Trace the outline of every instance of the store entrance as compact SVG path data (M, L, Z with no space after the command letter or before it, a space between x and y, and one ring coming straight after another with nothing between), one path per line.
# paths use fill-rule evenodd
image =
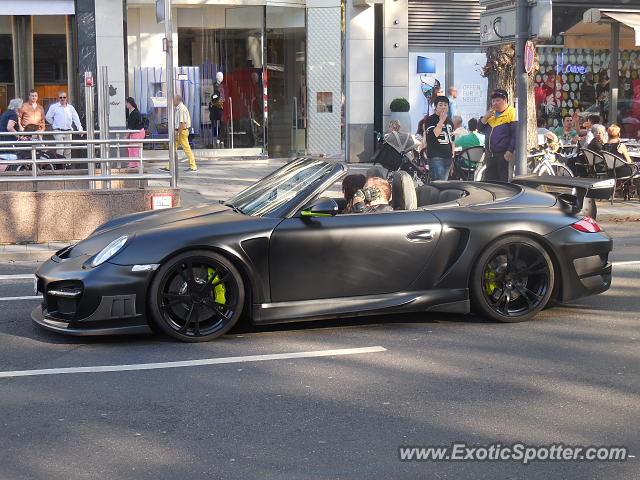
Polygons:
M175 17L178 38L175 86L191 114L193 131L190 140L194 148L209 150L216 156L250 156L267 154L274 157L286 157L306 152L306 36L304 8L260 6L208 5L178 7ZM130 85L142 114L150 117L151 135L166 135L166 105L163 101L166 88L166 74L162 65L163 58L158 56L154 62L145 47L148 34L144 26L154 20L154 9L142 6L129 9L128 26Z
M268 7L266 9L266 46L268 97L267 148L269 157L287 157L304 153L306 148L306 46L305 13L304 8L284 7Z

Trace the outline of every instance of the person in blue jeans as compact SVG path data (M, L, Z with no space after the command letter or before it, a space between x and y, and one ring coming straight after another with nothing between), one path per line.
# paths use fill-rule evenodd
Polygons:
M449 107L449 101L447 97L443 96L439 96L434 100L435 108L435 113L426 118L424 123L424 127L427 149L427 162L429 166L430 176L432 180L447 180L454 155L455 147L453 132L454 128L452 121L447 118Z

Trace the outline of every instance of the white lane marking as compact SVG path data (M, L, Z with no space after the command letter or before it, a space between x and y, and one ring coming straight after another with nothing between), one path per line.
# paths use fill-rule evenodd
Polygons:
M33 280L35 276L32 274L12 274L10 275L0 275L0 281L7 280Z
M0 301L11 301L30 300L34 300L39 299L37 300L42 300L42 296L16 296L12 297L0 297Z
M640 264L640 260L636 260L638 261L627 261L613 262L612 265L615 266L633 265Z
M0 378L66 374L75 373L97 373L123 371L149 370L209 365L235 363L301 358L308 358L383 352L388 350L381 346L368 347L300 352L229 357L182 361L139 364L111 365L101 366L59 368L31 370L10 371L0 372Z

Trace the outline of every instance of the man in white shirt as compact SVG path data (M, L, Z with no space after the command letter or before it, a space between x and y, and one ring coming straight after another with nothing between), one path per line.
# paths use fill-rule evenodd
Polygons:
M455 139L458 139L464 136L469 134L469 131L467 130L463 127L463 122L461 116L457 115L454 115L451 119L453 123L454 127L453 136L454 134Z
M83 130L78 114L74 107L68 103L68 97L66 92L60 91L58 95L59 102L50 105L45 118L52 126L55 131L60 132L53 135L55 140L72 140L72 132L74 123L78 131ZM65 158L71 158L71 148L64 148L69 146L69 144L58 144L57 146L62 148L56 150L57 155L64 155Z
M174 95L173 102L175 110L174 116L175 126L174 124L175 146L176 150L181 146L189 161L189 168L184 171L189 172L197 172L197 167L194 155L189 144L189 132L191 128L191 118L188 108L184 105L182 97L179 95ZM159 169L165 172L170 172L170 167L169 164L164 168Z

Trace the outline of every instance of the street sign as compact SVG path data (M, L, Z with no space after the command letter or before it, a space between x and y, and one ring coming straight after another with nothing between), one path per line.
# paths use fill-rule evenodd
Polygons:
M524 69L527 74L531 72L533 68L535 56L535 47L532 41L527 41L525 46L524 65Z
M482 46L500 45L515 42L516 26L516 14L515 1L487 2L488 9L481 13L480 22L480 40ZM530 28L531 36L539 40L549 39L552 35L552 0L538 0L535 2L529 2L530 6Z
M173 195L151 195L151 204L152 210L156 210L163 209L173 208L174 205L173 200Z

